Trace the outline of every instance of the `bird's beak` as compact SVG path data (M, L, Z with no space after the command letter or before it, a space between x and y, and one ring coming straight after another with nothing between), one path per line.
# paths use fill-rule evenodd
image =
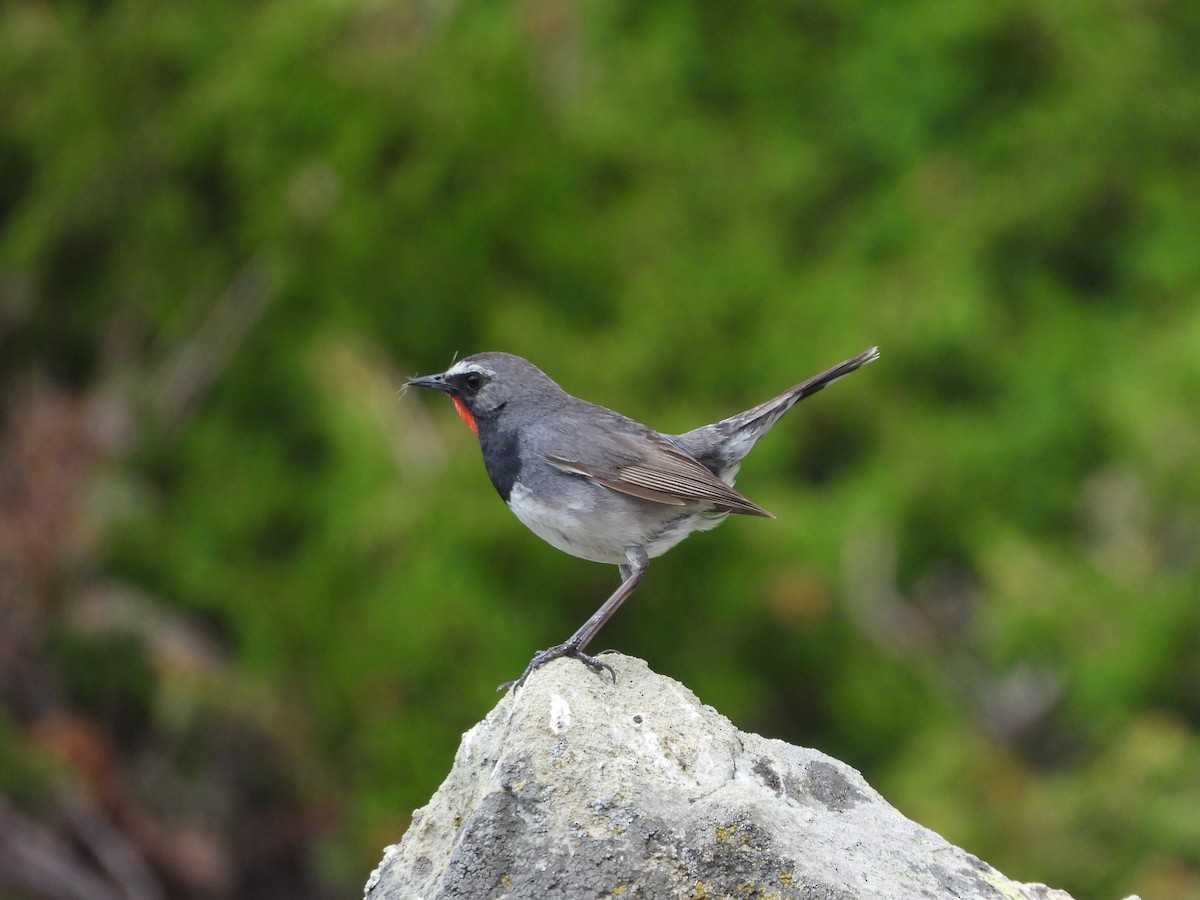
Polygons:
M427 376L421 376L410 379L406 382L406 387L416 387L434 389L450 394L455 390L450 383L446 380L443 374Z

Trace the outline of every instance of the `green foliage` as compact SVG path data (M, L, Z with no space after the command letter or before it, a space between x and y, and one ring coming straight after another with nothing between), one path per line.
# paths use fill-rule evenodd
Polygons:
M744 465L739 487L779 519L731 522L665 556L601 638L682 679L743 726L822 748L860 766L894 803L1013 876L1091 895L1200 896L1196 763L1200 747L1200 204L1200 20L1194 3L778 3L385 4L379 1L15 3L0 11L0 360L10 447L32 382L119 405L124 436L98 452L73 517L89 537L48 588L29 638L61 677L54 697L111 729L129 773L144 741L216 721L274 756L279 782L243 777L322 820L319 858L324 882L351 891L446 771L458 738L537 648L561 640L607 595L616 572L556 554L519 526L493 495L474 448L448 407L397 392L405 374L442 370L452 354L503 348L529 357L572 391L675 432L723 416L878 342L881 361L799 407ZM217 662L191 679L140 646L155 637L82 631L70 612L97 582L122 584L211 643ZM27 735L4 718L0 758L27 758Z

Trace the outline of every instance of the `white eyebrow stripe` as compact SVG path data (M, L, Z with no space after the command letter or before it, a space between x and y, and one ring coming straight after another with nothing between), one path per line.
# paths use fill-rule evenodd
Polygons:
M490 371L475 363L469 363L464 360L457 361L446 371L445 375L450 376L464 374L468 372L477 372L483 374L492 374Z

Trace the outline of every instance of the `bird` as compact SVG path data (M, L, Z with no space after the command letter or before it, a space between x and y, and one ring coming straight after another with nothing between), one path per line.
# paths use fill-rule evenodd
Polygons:
M535 670L556 659L567 656L617 680L613 666L584 652L591 641L644 579L650 559L662 555L695 532L714 529L731 514L775 518L771 513L733 489L740 465L758 441L795 403L878 358L879 348L873 347L797 384L749 410L681 434L664 434L610 409L573 396L527 359L507 352L482 352L457 360L444 373L407 379L406 386L439 391L448 395L462 420L477 435L486 471L499 495L525 527L558 550L582 559L618 565L621 581L616 589L567 641L536 653L520 677L499 687L519 689Z

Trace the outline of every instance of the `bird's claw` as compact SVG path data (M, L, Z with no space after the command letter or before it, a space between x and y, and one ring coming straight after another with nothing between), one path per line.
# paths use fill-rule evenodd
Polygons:
M522 687L528 678L535 670L556 659L563 657L568 657L576 659L598 673L607 671L615 684L617 678L615 670L611 665L585 653L577 646L568 642L538 652L529 663L523 673L517 680L506 682L497 687L497 691L503 691L511 688L515 690Z

